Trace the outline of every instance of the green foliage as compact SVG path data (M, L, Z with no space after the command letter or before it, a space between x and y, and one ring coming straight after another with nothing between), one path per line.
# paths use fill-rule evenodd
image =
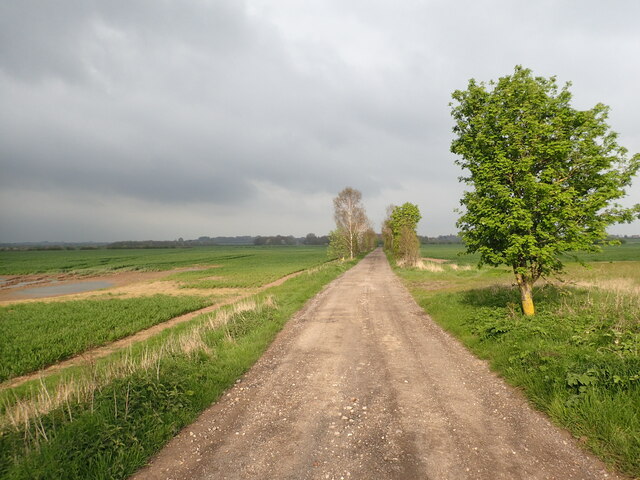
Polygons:
M622 196L640 166L640 154L628 159L627 151L616 143L616 134L610 131L606 121L608 108L601 104L583 112L570 106L571 96L567 85L559 90L554 76L549 79L533 76L530 70L516 66L514 73L488 85L471 80L466 91L454 91L453 97L457 104L452 106L455 138L451 147L452 152L462 157L455 162L470 173L462 179L474 189L465 193L461 202L466 208L458 223L468 251L480 253L480 262L492 265L507 264L521 277L517 281L531 285L541 276L561 271L563 267L562 254L573 251L598 251L598 243L606 239L606 227L615 222L632 220L640 208L624 209L611 203Z
M412 265L416 263L419 254L420 246L416 231L417 225L421 218L421 214L417 205L407 202L402 205L394 207L390 213L389 217L385 222L383 229L387 231L385 238L386 241L391 243L391 246L386 249L392 251L395 258L405 264Z
M26 303L0 307L0 381L31 372L70 357L91 348L108 343L182 314L202 308L210 304L210 300L199 297L177 297L161 295L156 296L125 299L88 300L46 303L42 302Z
M422 217L421 216L418 206L411 203L407 202L402 205L395 207L392 212L390 218L390 227L393 234L396 238L402 234L403 228L407 228L410 230L415 232L418 223Z
M342 231L342 233L337 229L333 230L329 233L329 245L327 251L327 255L331 258L348 258L350 253L348 238Z

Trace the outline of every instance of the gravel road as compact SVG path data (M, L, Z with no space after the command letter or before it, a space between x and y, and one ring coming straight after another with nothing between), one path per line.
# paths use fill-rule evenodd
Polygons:
M584 453L569 434L553 426L544 416L531 409L521 395L490 371L486 363L475 358L421 310L391 270L383 253L378 249L331 284L290 321L260 361L218 402L182 432L133 479L559 479L617 479L599 461Z

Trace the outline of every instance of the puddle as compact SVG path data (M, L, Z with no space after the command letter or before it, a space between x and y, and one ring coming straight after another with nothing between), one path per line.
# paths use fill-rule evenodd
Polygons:
M17 288L29 285L40 284L45 283L50 284L54 283L58 283L58 281L56 280L52 280L50 281L46 279L38 279L40 280L28 281L21 282L14 284L10 285L10 288Z
M0 277L0 286L2 286L8 282L8 279L5 277Z
M106 288L114 285L114 282L100 281L86 281L88 282L71 283L56 285L30 288L19 291L19 295L24 298L39 298L60 295L84 292L99 289Z

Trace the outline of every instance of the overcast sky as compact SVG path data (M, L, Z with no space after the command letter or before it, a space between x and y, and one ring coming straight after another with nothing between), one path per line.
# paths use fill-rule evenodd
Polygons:
M368 214L378 230L387 204L418 203L423 216L418 233L432 235L455 233L456 209L463 188L449 148L452 137L451 92L465 88L470 77L486 81L510 74L518 63L538 74L573 82L574 106L588 109L600 101L611 107L609 122L631 153L640 152L640 1L540 1L212 0L86 0L5 0L0 3L0 242L195 238L199 236L327 233L333 227L332 198L347 185L361 190ZM624 204L640 203L640 179L636 179ZM612 227L614 233L640 234L640 220L630 225Z

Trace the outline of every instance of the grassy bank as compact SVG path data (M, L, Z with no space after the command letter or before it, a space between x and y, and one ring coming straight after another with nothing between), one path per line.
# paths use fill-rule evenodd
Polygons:
M214 316L203 316L165 331L125 352L101 360L95 365L76 370L72 380L67 377L49 378L46 395L40 385L24 385L11 396L3 391L3 429L0 438L0 477L10 479L86 479L125 478L136 470L183 427L192 421L256 361L290 316L326 284L353 264L331 263L296 277L257 296L254 301L227 308ZM74 390L66 397L56 397L53 391ZM57 405L52 401L59 398Z
M602 270L608 283L599 286L593 276L590 289L571 286L594 270L570 267L571 274L564 284L549 284L537 289L535 293L537 313L533 319L521 315L519 307L519 291L510 285L512 279L508 269L455 270L445 264L441 272L409 270L396 270L405 281L419 304L440 324L455 335L478 356L488 360L493 368L510 383L520 388L535 406L549 415L554 422L566 428L596 454L623 472L640 478L640 329L640 299L633 288L640 283L639 262L615 262ZM625 277L624 288L608 288L618 276Z
M166 321L176 316L202 308L210 304L210 300L200 297L156 295L155 296L126 299L79 300L75 301L46 303L42 302L26 303L0 307L0 381L31 372L63 360L93 347L99 346L130 335L138 331Z

